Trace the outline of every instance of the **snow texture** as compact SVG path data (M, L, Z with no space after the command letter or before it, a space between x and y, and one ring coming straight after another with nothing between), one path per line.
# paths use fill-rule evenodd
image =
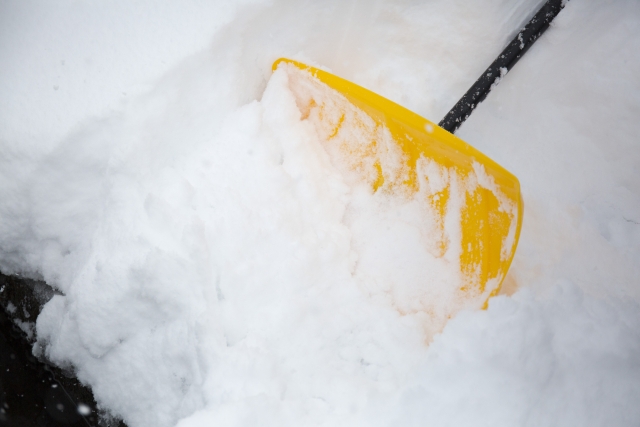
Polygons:
M640 120L640 4L635 0L568 2L553 24L461 127L457 135L517 175L522 186L526 210L520 243L502 294L491 299L487 310L459 306L442 292L448 272L434 264L428 241L429 226L416 203L395 204L354 184L339 166L296 101L290 73L270 70L274 60L285 55L328 69L438 122L542 3L538 0L326 1L162 2L1 1L0 9L0 270L42 278L59 290L37 319L35 351L76 372L81 381L91 386L100 405L132 426L253 426L257 425L632 426L640 425Z

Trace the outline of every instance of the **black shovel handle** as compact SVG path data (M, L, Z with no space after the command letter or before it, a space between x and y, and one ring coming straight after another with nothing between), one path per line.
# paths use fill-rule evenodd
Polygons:
M453 134L469 116L478 104L484 100L491 90L518 61L533 44L546 30L552 21L564 6L567 0L548 0L528 23L524 26L490 66L440 122L439 126Z

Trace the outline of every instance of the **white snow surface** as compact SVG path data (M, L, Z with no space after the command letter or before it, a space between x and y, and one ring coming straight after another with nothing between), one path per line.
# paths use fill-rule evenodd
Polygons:
M490 300L488 310L463 309L442 328L425 304L440 297L438 285L447 274L427 266L416 210L409 205L396 209L348 183L297 108L285 70L271 74L271 62L284 55L327 68L438 122L542 3L538 0L324 1L113 2L0 0L0 253L0 271L42 278L59 290L37 319L35 352L75 371L80 380L91 386L101 407L132 426L362 426L431 425L454 426L635 426L640 424L640 146L640 5L636 0L571 0L542 37L459 130L458 135L518 176L524 193L525 215L520 243L502 294ZM371 257L372 247L380 247L384 257Z

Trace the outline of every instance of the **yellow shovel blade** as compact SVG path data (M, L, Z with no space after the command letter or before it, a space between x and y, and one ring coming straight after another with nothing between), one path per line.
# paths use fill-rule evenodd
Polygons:
M280 58L273 65L274 72L282 62L308 72L313 77L336 91L373 120L377 126L386 127L403 154L401 161L405 170L399 183L394 186L389 183L394 172L377 160L373 160L378 175L368 179L375 193L386 183L387 190L406 193L417 192L420 185L417 169L423 159L429 159L456 176L457 182L467 181L466 190L459 203L460 211L457 217L460 223L458 236L434 235L435 239L460 238L458 253L461 277L461 291L482 299L486 303L488 297L497 294L514 256L522 224L523 206L519 183L516 177L486 156L454 135L435 124L395 103L357 85L327 72L286 58ZM452 195L451 182L429 196L429 203L441 215L440 225L444 227L444 219ZM343 113L337 119L326 114L327 120L333 120L331 137L337 134L345 118ZM375 156L374 150L363 150L350 154L356 156ZM443 241L442 246L447 246L447 242Z

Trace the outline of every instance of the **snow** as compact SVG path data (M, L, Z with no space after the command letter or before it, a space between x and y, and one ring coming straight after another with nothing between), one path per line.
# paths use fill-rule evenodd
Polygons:
M142 2L0 2L0 236L0 270L43 278L59 290L37 319L37 351L64 367L73 366L80 380L92 387L100 406L135 426L272 425L637 425L640 421L640 156L637 138L640 128L640 6L635 0L569 2L548 30L462 126L457 134L519 177L526 211L518 250L501 295L491 299L487 310L461 309L443 294L447 271L437 266L415 230L428 234L429 223L410 202L397 208L388 198L373 198L342 170L298 108L290 74L281 69L271 76L271 62L284 55L329 69L438 122L541 4L536 0L433 1L425 3L396 0L367 2L310 1L146 3Z
M91 414L91 408L85 404L81 403L78 406L77 410L80 415L87 416Z
M13 319L13 321L25 334L30 341L33 337L34 337L35 333L36 324L33 322L26 322L19 319Z

